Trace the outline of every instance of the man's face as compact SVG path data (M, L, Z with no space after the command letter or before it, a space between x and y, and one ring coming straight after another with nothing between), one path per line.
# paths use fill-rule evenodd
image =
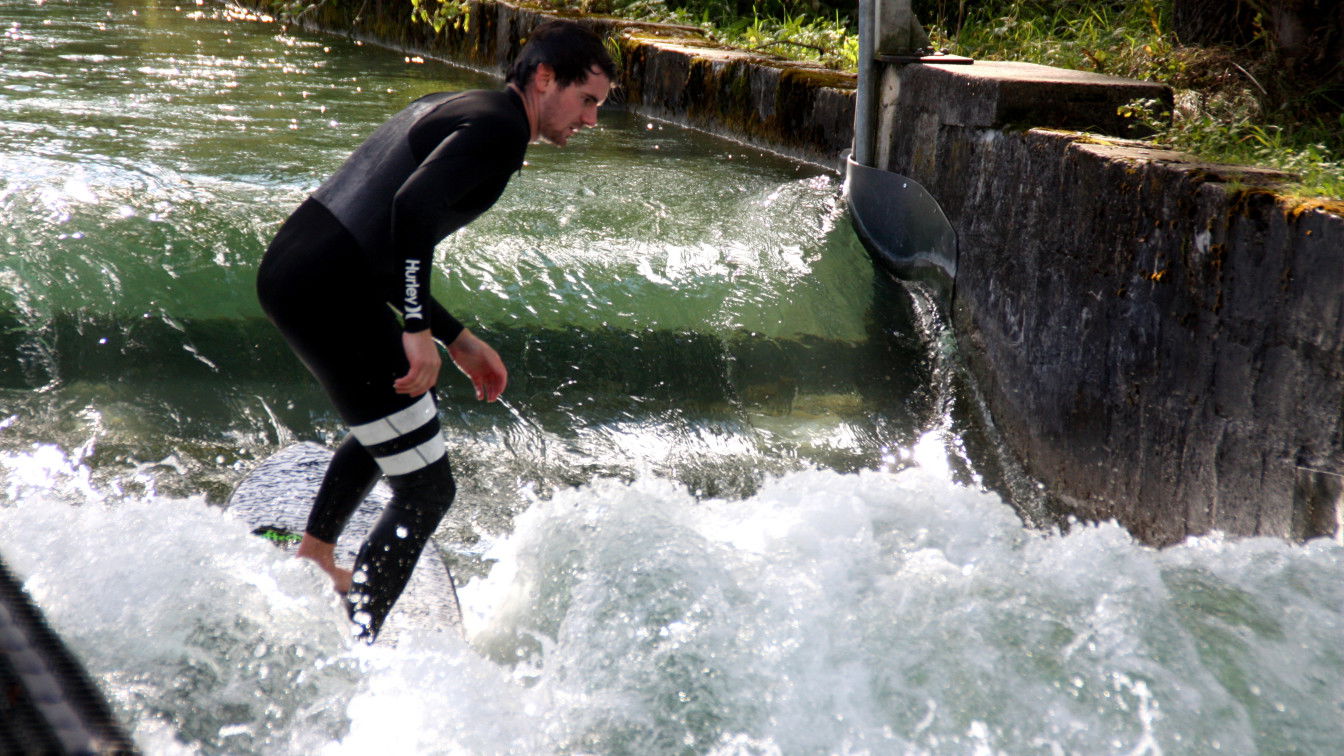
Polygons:
M597 110L607 97L611 84L610 79L597 68L592 69L584 80L562 87L557 84L552 71L544 64L538 68L534 80L537 86L539 108L538 119L538 131L540 138L559 146L565 146L570 136L584 127L591 127L597 124Z

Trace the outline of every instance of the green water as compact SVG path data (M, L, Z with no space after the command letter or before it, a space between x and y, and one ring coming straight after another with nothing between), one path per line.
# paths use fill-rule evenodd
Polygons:
M293 438L334 442L342 430L326 401L262 316L254 295L254 267L278 224L383 118L427 91L500 86L493 78L334 37L299 34L215 4L8 2L0 119L0 282L0 445L10 449L45 441L83 450L96 480L115 481L148 470L158 490L220 499L250 463ZM439 246L435 296L498 348L512 372L506 407L478 405L459 376L444 379L445 421L459 467L483 489L575 485L601 475L632 477L647 469L705 495L745 495L767 474L811 463L843 470L872 467L935 421L925 349L905 313L878 312L882 300L906 300L878 279L842 214L835 175L615 110L566 150L533 145L526 166L491 213Z

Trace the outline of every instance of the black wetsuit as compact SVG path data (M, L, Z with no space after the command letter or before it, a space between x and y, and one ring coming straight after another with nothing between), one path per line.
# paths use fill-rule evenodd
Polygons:
M338 448L314 503L306 531L325 542L335 543L346 522L381 474L386 476L395 495L358 554L348 604L366 639L371 642L410 576L420 553L454 498L455 486L445 451L433 392L415 398L394 392L393 382L409 370L400 335L430 328L435 338L448 345L464 327L429 295L429 278L435 244L491 207L522 163L531 130L520 95L510 90L433 94L417 100L382 126L284 222L261 262L258 278L259 301L288 343L321 384L352 432Z

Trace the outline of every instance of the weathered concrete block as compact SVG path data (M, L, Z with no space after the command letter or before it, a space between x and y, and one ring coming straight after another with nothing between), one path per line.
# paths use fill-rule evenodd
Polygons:
M1121 136L1130 135L1135 123L1117 112L1120 107L1137 100L1154 100L1171 109L1172 91L1165 85L1021 62L979 61L971 65L929 64L884 67L882 78L882 103L893 103L899 113L931 112L941 125L1001 129L1005 128L1050 127Z

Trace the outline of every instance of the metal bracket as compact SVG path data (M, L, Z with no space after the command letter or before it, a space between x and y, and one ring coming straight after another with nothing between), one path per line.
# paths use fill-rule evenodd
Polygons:
M954 64L967 65L975 63L973 58L941 52L933 52L928 54L914 55L889 55L881 54L875 55L874 59L880 62L891 64Z
M873 131L877 118L877 98L874 91L880 87L881 64L905 65L910 64L971 64L973 59L934 51L929 38L912 11L911 0L859 0L859 33L858 88L855 105L853 161L861 166L873 167Z
M875 0L873 7L875 32L873 53L879 58L884 55L907 57L923 55L932 51L930 39L913 12L910 0Z
M894 64L930 63L955 64L973 64L972 59L934 50L930 39L912 10L911 0L874 0L872 9L874 33L872 58L880 62Z

